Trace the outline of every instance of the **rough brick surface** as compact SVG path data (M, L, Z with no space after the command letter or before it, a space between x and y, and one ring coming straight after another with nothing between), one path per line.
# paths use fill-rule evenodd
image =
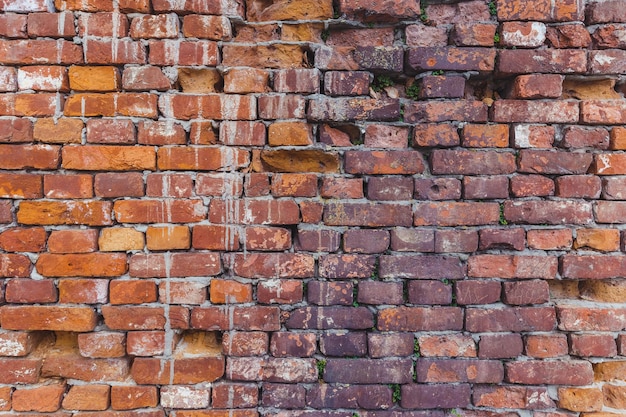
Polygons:
M626 156L626 85L626 9L620 0L368 0L0 0L0 415L75 417L463 417L605 417L625 414L626 296Z

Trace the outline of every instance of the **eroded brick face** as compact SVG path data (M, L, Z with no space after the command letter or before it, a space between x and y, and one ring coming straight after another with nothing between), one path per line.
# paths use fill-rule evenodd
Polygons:
M626 6L621 0L0 0L0 416L127 417L607 417L626 414L626 155Z

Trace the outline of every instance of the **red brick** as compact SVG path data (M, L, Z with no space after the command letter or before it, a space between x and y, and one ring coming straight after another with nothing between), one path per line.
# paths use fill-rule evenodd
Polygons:
M558 261L556 257L552 257L525 255L504 255L480 254L471 256L468 262L468 275L472 277L483 278L525 278L530 279L534 278L547 279L552 279L556 278L558 267Z
M465 22L457 22L454 26L452 34L451 33L453 43L458 46L478 46L489 47L494 45L494 37L496 33L497 27L496 25L489 23Z
M429 280L421 280L417 281L410 281L408 284L408 302L419 305L444 305L452 303L452 286L451 286L439 281ZM398 305L402 303L394 303Z
M596 199L600 197L602 186L600 177L589 175L581 175L579 176L564 176L556 178L556 195L565 198L585 198Z
M241 224L253 224L278 225L297 224L300 220L300 216L299 209L296 203L291 199L269 200L246 199L233 201L215 200L211 202L209 214L209 219L212 223Z
M584 148L609 149L609 132L603 128L584 128L576 126L568 126L563 131L564 136L561 145L566 148Z
M33 142L33 124L28 120L15 118L13 119L4 119L0 120L0 143L14 143Z
M547 250L556 250L571 249L573 242L572 231L567 229L555 230L548 229L542 230L534 229L536 230L528 230L527 233L528 246L532 249Z
M81 224L94 226L111 224L111 207L108 202L92 201L53 201L49 202L45 201L22 201L17 212L17 219L19 223L31 225L70 225Z
M14 411L22 412L26 411L47 412L53 412L59 410L61 406L61 402L66 389L65 383L41 386L34 388L24 388L16 389L12 395L12 406Z
M335 252L339 247L341 241L341 237L340 233L334 230L322 229L315 229L311 230L305 229L298 229L297 235L297 239L295 243L295 247L298 251L315 252Z
M59 110L59 106L60 102L55 98L56 94L52 93L42 93L32 94L28 93L18 94L7 94L0 96L0 115L7 116L20 116L43 117L50 117L55 115Z
M317 195L317 186L318 178L316 174L298 174L285 173L273 175L271 191L275 197L313 197Z
M517 148L551 148L554 141L555 131L553 126L519 124L514 126L512 132L513 146Z
M568 344L567 337L562 334L549 334L547 335L528 335L525 339L525 352L528 356L540 359L560 357L568 354Z
M279 119L306 118L305 107L305 100L303 96L297 95L263 95L258 98L259 118L272 120ZM302 123L293 124L289 122L284 122L277 125L292 125L297 126ZM282 129L276 133L283 134L287 133ZM274 145L278 145L278 141L275 141ZM301 138L299 142L303 142ZM286 141L285 143L290 143Z
M521 362L513 362L505 364L506 372L506 381L511 383L526 384L573 385L587 385L593 383L593 370L590 362L584 361L576 361L574 360L566 362L560 361L538 361L533 360Z
M617 349L614 336L608 334L570 334L571 352L572 355L582 357L613 357L617 355Z
M417 361L416 368L416 382L421 383L469 382L480 383L501 383L504 376L502 364L498 361L467 359L460 360L454 359L434 359L424 358Z
M70 64L82 63L83 59L83 54L82 47L70 41L60 40L2 40L0 43L0 63L12 65L13 64L22 65L27 64L59 64L63 65Z
M462 100L457 101L436 101L412 102L405 105L404 116L404 121L410 123L433 122L457 121L472 122L487 122L487 107L482 101Z
M558 391L558 397L559 399L558 406L564 409L574 411L601 411L603 407L603 393L597 388L572 388L560 387ZM605 413L586 413L584 415L602 415Z
M535 74L531 75L521 75L516 77L514 83L512 95L512 98L521 99L557 98L561 97L562 93L563 76L555 74Z
M126 254L120 254L93 253L85 254L46 254L41 255L36 264L38 272L45 276L52 277L77 277L81 276L90 277L110 277L123 275L127 271L126 262Z
M595 307L580 307L564 305L557 307L557 311L559 320L559 328L568 331L618 331L617 329L624 325L623 309L614 309Z
M131 370L131 375L136 382L143 385L152 384L166 385L171 383L176 384L194 384L202 382L212 382L220 378L224 373L224 357L199 357L197 358L166 359L150 358L137 358L133 363Z
M91 385L87 386L73 385L63 399L62 405L64 409L77 410L98 411L102 411L109 408L109 398L110 386L106 385Z
M92 308L86 307L33 306L4 306L0 308L0 322L3 328L7 330L42 330L63 331L82 332L91 331L96 327L97 317L95 312Z
M158 167L162 170L181 170L212 171L224 168L231 169L243 167L247 166L250 161L250 156L249 152L236 148L197 148L176 147L172 148L160 148L158 151Z
M52 231L48 239L48 251L51 253L82 253L95 252L98 248L97 242L98 236L98 231L94 229L88 230L62 230Z
M433 27L420 24L414 24L406 26L405 30L406 42L409 47L424 47L447 46L448 42L448 34L446 28L440 27Z
M289 93L318 93L320 90L320 73L318 69L283 69L275 71L274 76L274 89L276 92Z
M592 155L585 153L572 153L560 151L528 150L521 150L519 160L519 167L518 171L528 173L571 175L572 174L584 174L588 172L592 162Z
M363 186L363 178L347 178L327 177L323 177L321 182L320 193L321 197L326 198L349 199L356 199L364 197Z
M355 203L329 203L325 205L323 218L326 225L339 226L337 225L352 226L367 226L372 227L395 226L410 226L412 222L411 207L397 204Z
M47 236L45 229L37 227L35 228L10 228L1 233L0 234L0 249L7 252L42 252L45 248Z
M271 251L275 251L288 250L291 246L291 233L288 229L275 227L247 227L245 230L245 236L244 240L246 249L250 250Z
M67 92L69 89L69 85L67 73L67 69L59 66L32 66L30 67L20 68L17 73L17 82L19 90L52 91L63 91Z
M591 43L591 37L585 25L581 23L574 23L570 24L566 24L552 27L548 27L546 36L551 46L555 48L587 48Z
M226 408L230 409L235 408L243 408L256 407L258 404L259 390L257 386L253 384L235 383L221 383L213 386L211 401L214 408Z
M5 12L0 18L0 36L11 38L27 38L27 15L21 14L9 13Z
M159 285L159 302L167 304L201 304L208 299L207 298L206 284L199 282L161 282Z
M590 204L573 201L538 201L516 202L509 201L504 203L504 217L508 222L518 224L537 224L560 225L565 223L570 224L589 224L593 218L592 208Z
M407 331L411 332L420 331L429 331L460 330L463 326L463 322L461 309L456 307L398 307L383 310L378 313L378 329L382 331Z
M142 173L101 173L95 175L94 190L95 188L95 195L99 197L142 197L144 194L144 183Z
M179 31L179 20L177 14L161 14L157 15L145 15L133 18L130 27L130 36L135 39L142 38L173 38L178 37Z
M183 223L200 221L206 217L206 212L201 200L117 200L114 205L114 211L117 221L124 223Z
M542 387L538 388L532 387L507 386L497 387L490 387L482 386L472 392L474 405L485 407L500 408L533 409L542 409L555 407L554 403L550 397L547 388ZM540 414L534 413L538 417Z
M136 143L136 136L135 127L131 120L107 119L91 119L87 121L86 138L88 143L109 144L131 144Z
M110 282L109 297L109 301L111 305L130 304L140 304L154 302L157 300L157 288L155 283L153 282L141 280L122 280L114 280Z
M448 357L476 357L476 345L474 341L471 337L462 335L451 335L443 335L433 336L425 335L417 337L420 355L427 357L439 356Z
M62 153L63 163L63 167L67 169L88 170L111 170L115 171L136 170L154 170L156 167L156 156L154 150L149 147L130 147L90 145L92 146L76 146L64 147Z
M224 304L247 303L252 300L252 288L250 284L245 284L230 280L212 279L210 285L209 293L212 304Z
M187 174L158 174L149 174L146 179L146 195L150 197L165 197L188 198L192 196L193 182L191 175Z
M221 271L221 266L220 257L215 253L203 253L198 253L149 254L136 254L131 257L129 263L129 272L131 277L148 278L182 277L197 276L209 276L218 275Z
M454 125L447 123L438 124L424 123L415 125L413 132L413 145L419 147L425 147L438 146L450 147L459 145L460 141L458 130Z
M573 101L542 101L520 100L498 100L493 103L494 121L505 123L515 122L538 123L578 123L579 113L578 103Z
M127 354L135 356L158 356L163 355L167 348L166 345L167 341L165 332L161 331L135 331L127 333L126 346L126 350Z
M63 175L44 175L43 180L44 193L47 198L63 199L72 198L89 198L93 197L93 177L90 175L76 175L67 174Z
M57 301L58 297L57 290L53 282L49 280L14 279L7 282L5 290L5 300L10 303L30 304L45 303L52 303Z
M82 333L77 336L78 346L81 356L91 358L108 358L121 357L125 356L125 334L102 331L90 333Z
M91 278L87 279L77 279L76 278L59 280L58 286L59 290L59 303L75 303L79 304L83 303L88 304L102 304L107 302L108 298L108 289L109 281L105 279L95 279Z
M125 15L108 12L98 12L86 14L88 13L79 14L78 19L78 32L80 36L114 37L126 37L128 34L129 22Z
M493 308L476 308L466 309L466 319L465 327L467 331L474 332L521 332L550 331L554 330L556 325L556 314L554 307L495 307Z
M28 199L39 198L43 197L42 183L42 179L41 175L29 174L15 174L5 173L0 175L0 195L4 198L9 198L20 199L24 198Z
M530 281L525 281L507 282L503 283L503 300L506 304L515 305L542 304L549 301L550 296L548 283L546 281L538 280L532 280Z
M474 200L478 200L502 198L506 199L509 195L509 181L507 177L503 176L494 176L492 177L466 177L463 179L464 195L464 199Z
M501 295L501 284L495 281L475 280L464 280L456 283L455 290L456 302L461 305L472 305L491 304L500 301Z
M416 409L430 409L445 408L450 409L468 407L470 403L471 390L469 384L450 384L442 385L412 384L403 384L401 387L401 399L400 403L403 408Z
M281 279L279 280L271 280L260 282L257 287L257 301L262 304L293 304L301 302L303 298L303 286L301 281L295 280L287 280Z
M244 186L242 176L230 173L199 173L196 177L196 194L201 195L205 195L219 197L241 197ZM251 195L254 196L269 195L269 177L262 178L264 174L250 174L250 176L245 179L250 182L245 185L249 188L252 187L259 189L249 194L259 193L259 195ZM252 177L260 182L258 184L250 185ZM267 186L267 191L264 190ZM260 181L263 179L267 181Z
M419 48L409 49L407 57L407 64L411 70L417 71L438 70L463 71L494 71L496 52L494 49L463 47L423 47Z
M369 200L380 201L411 200L414 186L412 178L402 177L372 177L368 179L367 188L367 196Z
M490 224L497 224L499 217L499 207L497 203L467 202L435 202L431 203L417 203L415 206L415 217L413 223L416 226L432 225L447 226L466 225L464 226Z
M115 410L129 410L157 406L158 402L158 396L157 387L153 386L126 386L116 385L111 387L111 408Z

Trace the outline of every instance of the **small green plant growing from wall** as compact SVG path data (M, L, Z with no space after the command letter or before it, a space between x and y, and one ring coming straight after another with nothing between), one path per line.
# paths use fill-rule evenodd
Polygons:
M417 339L414 342L414 353L416 357L420 357L421 356L419 343Z
M432 70L432 75L435 76L440 76L444 74L444 71L442 70L434 70L433 72Z
M377 75L374 80L371 87L375 92L379 92L383 90L384 88L389 87L394 85L393 81L389 76L385 75Z
M395 403L399 403L401 400L401 388L399 384L393 384L389 386L392 388L392 401Z
M413 100L418 100L420 95L421 89L417 82L415 82L406 88L406 94L407 98L409 98Z
M326 360L317 360L316 367L317 365L318 374L318 378L321 380L323 380L323 375L325 370L326 364L327 363Z
M499 210L499 224L502 225L507 225L508 223L505 217L504 210L504 203L500 203Z
M500 39L500 35L499 33L495 33L494 36L494 43L497 44L500 42L501 38Z
M496 16L497 14L497 6L495 1L493 0L488 3L488 5L489 11L491 16Z

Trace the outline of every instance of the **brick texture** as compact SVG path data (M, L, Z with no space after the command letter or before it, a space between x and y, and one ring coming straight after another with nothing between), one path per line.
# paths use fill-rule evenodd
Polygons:
M621 0L0 0L0 416L119 417L602 417L626 415L626 231L626 83L626 8Z

